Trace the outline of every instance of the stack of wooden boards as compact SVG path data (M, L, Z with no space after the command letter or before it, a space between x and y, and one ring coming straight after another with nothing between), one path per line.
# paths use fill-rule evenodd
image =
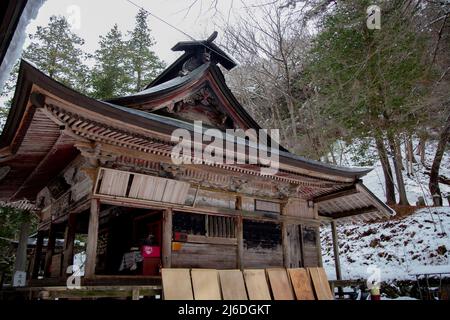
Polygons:
M334 296L330 288L326 274L323 268L316 267L312 268L298 268L290 269L280 268L236 270L192 269L162 268L163 295L166 300L271 300L333 300Z

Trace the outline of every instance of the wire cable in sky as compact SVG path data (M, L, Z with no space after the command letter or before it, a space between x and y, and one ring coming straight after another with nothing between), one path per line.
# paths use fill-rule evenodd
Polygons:
M160 21L172 28L181 33L193 41L203 46L207 49L212 51L218 55L226 59L226 60L230 60L230 58L218 52L212 48L208 46L202 42L195 39L195 38L184 31L168 22L162 18L159 17L143 7L134 2L130 0L125 0L129 3L136 7L145 11L150 15Z

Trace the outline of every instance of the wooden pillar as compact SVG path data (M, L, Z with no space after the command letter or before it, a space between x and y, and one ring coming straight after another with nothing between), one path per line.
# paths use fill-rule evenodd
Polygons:
M39 274L39 271L41 263L42 247L43 247L44 233L43 231L38 231L37 234L36 244L33 258L31 268L31 278L33 279L37 279Z
M243 229L243 218L240 214L236 219L236 227L237 247L237 268L243 270L244 266L243 259L244 250Z
M318 255L319 267L323 267L322 253L321 248L320 230L320 227L316 227L316 246Z
M290 244L288 232L288 228L286 223L282 222L281 224L282 242L283 262L284 267L289 268L290 266Z
M15 263L13 277L18 272L22 272L22 273L27 271L27 256L28 238L28 234L30 226L30 221L27 220L22 223L20 230L18 247L17 247ZM13 284L16 286L25 286L27 283L20 281L20 284ZM26 277L23 278L26 280Z
M100 204L98 199L92 199L91 202L90 215L89 220L88 233L86 253L85 274L86 279L95 275L95 271L97 251L98 232L99 224L99 214Z
M337 235L336 222L334 219L331 223L332 238L334 254L335 264L336 276L337 280L342 280L341 270L339 254L338 238Z
M164 210L163 215L163 224L162 247L162 264L163 268L171 268L172 245L172 229L173 231L172 222L173 213L171 208L168 209Z
M44 267L44 277L50 277L51 271L51 266L54 249L56 240L55 226L51 223L49 229L48 236L48 240L46 249L46 253Z
M237 264L237 268L243 270L244 266L243 261L244 248L243 231L243 218L241 212L236 218L236 227L237 249L237 260L236 258ZM237 210L242 210L242 199L241 195L236 197L235 208Z
M67 268L73 264L73 257L75 237L76 227L76 215L73 213L69 214L67 223L65 231L64 245L63 262L63 266L62 271L64 278L67 274Z

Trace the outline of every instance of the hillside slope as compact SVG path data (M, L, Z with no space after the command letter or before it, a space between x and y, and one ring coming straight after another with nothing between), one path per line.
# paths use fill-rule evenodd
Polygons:
M423 265L445 265L450 264L449 258L450 242L450 207L438 207L436 208L425 208L408 217L382 222L368 224L359 223L347 224L338 226L338 233L342 274L344 279L365 279L369 276L368 267L374 265L381 269L381 281L415 279L410 273L416 271ZM330 228L322 228L321 234L323 261L324 266L330 279L335 279L334 259L331 234Z
M400 218L396 217L386 222L370 223L352 223L338 226L341 267L344 279L355 279L362 278L366 279L369 275L367 271L368 266L375 265L381 269L382 281L414 279L413 275L409 275L423 265L450 265L449 254L446 250L450 250L450 208L446 199L444 199L445 207L420 209L411 216ZM428 188L429 177L426 173L431 166L436 148L436 142L429 142L426 149L425 166L418 162L414 166L414 176L409 176L403 171L406 190L409 203L414 205L419 197L424 197L426 204L432 205L432 198ZM323 263L329 277L335 279L334 257L332 247L330 227L321 227L321 234ZM373 166L374 170L362 179L364 184L383 201L385 201L384 184L384 178L380 162L376 161ZM440 175L450 178L450 152L446 152L442 160L440 171ZM351 152L345 155L345 161L347 165L357 165ZM440 187L443 194L450 193L450 186L441 183ZM368 151L372 157L376 150L370 147Z

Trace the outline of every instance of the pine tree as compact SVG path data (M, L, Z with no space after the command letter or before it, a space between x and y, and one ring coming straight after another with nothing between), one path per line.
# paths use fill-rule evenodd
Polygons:
M147 24L148 13L141 8L136 16L135 27L130 33L130 39L128 42L130 52L129 52L134 78L133 84L136 91L140 91L160 73L164 69L165 65L157 56L154 51L150 49L155 43L151 35L151 30Z
M65 17L59 16L51 16L47 26L39 26L34 34L29 35L31 42L29 46L22 52L22 57L37 66L37 68L58 81L80 92L87 93L89 89L88 67L83 62L89 57L81 48L85 41L70 30L70 26ZM19 60L11 72L3 88L1 88L0 98L5 102L0 105L0 130L4 126L12 101L13 95L16 85L19 68Z
M393 191L392 185L393 179L389 163L385 161L385 140L394 158L394 166L400 199L399 204L408 204L401 171L401 157L398 138L414 126L420 116L411 106L424 96L423 85L431 75L423 58L425 50L425 37L414 29L414 20L412 14L405 14L405 9L401 1L391 1L383 2L383 20L381 30L369 30L366 25L366 8L372 3L368 0L340 2L322 21L321 28L310 54L309 74L313 87L317 88L319 95L327 101L324 105L322 113L341 123L348 131L351 136L357 138L371 137L378 140L377 145L380 158L386 178L386 189ZM392 201L394 194L387 197Z
M85 41L70 30L70 26L65 17L59 16L51 16L48 25L44 27L38 26L35 34L29 36L31 40L30 44L24 52L23 57L33 63L42 71L51 77L78 91L83 92L87 92L87 80L88 68L83 62L87 56L81 48Z
M93 96L100 99L107 99L127 94L131 92L132 75L128 49L122 34L118 28L116 23L111 30L104 36L100 36L99 49L95 51L94 57L96 61L95 67L92 72L92 76Z

